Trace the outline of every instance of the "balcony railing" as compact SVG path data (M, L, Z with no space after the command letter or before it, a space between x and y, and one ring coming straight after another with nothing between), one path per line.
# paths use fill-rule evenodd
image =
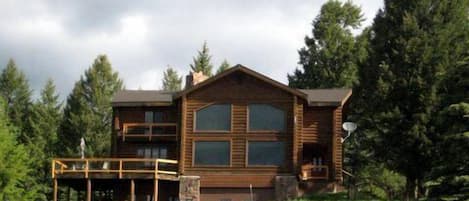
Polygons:
M306 181L304 180L309 180L322 179L327 180L329 176L329 167L326 165L317 165L309 164L305 164L301 166L301 170L300 179Z
M142 175L157 178L165 177L168 178L178 178L177 168L178 160L160 159L118 158L101 158L79 159L66 159L54 159L52 162L52 177L55 178L58 176L81 176L88 179L93 174L100 174L114 176L118 178L122 178L126 176Z
M150 142L154 139L166 139L175 140L177 135L178 129L176 123L124 123L122 132L118 133L124 142L127 139L143 139L141 138L148 139Z

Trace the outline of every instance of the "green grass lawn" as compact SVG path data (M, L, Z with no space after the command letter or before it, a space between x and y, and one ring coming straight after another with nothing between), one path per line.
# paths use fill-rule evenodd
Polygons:
M347 193L343 192L344 193L333 193L315 194L307 195L297 199L293 200L294 201L345 201L349 200L347 196ZM367 201L378 200L380 199L372 198L368 197L370 196L362 195L358 195L356 201Z

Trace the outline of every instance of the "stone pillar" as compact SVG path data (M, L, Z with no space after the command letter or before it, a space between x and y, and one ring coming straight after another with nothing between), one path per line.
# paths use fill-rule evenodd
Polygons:
M179 200L182 201L200 201L200 177L198 176L180 176L179 183Z
M279 201L286 201L297 197L299 192L298 187L298 181L296 177L294 176L276 176L275 179L275 192L276 200Z

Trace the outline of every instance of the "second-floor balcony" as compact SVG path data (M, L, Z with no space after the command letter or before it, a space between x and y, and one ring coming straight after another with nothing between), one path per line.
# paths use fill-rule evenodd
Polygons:
M123 141L130 140L146 140L150 141L157 140L166 140L173 141L177 139L178 128L176 123L123 123L123 129L117 134Z

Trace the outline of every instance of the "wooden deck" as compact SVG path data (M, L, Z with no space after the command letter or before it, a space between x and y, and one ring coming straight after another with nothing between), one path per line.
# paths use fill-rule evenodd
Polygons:
M115 158L95 158L81 159L66 158L62 159L54 159L52 162L52 178L114 178L118 179L133 178L165 179L170 180L177 180L178 175L177 168L178 161L174 160L162 159Z
M86 179L87 201L91 201L92 187L92 179L128 179L131 183L130 195L132 201L135 199L135 184L134 179L152 179L154 182L153 200L157 200L158 196L158 180L168 180L175 181L179 180L177 169L178 160L158 159L148 159L126 158L89 158L85 159L69 158L64 158L62 159L54 159L52 162L52 177L54 181L54 189L53 200L57 201L58 195L58 179Z

